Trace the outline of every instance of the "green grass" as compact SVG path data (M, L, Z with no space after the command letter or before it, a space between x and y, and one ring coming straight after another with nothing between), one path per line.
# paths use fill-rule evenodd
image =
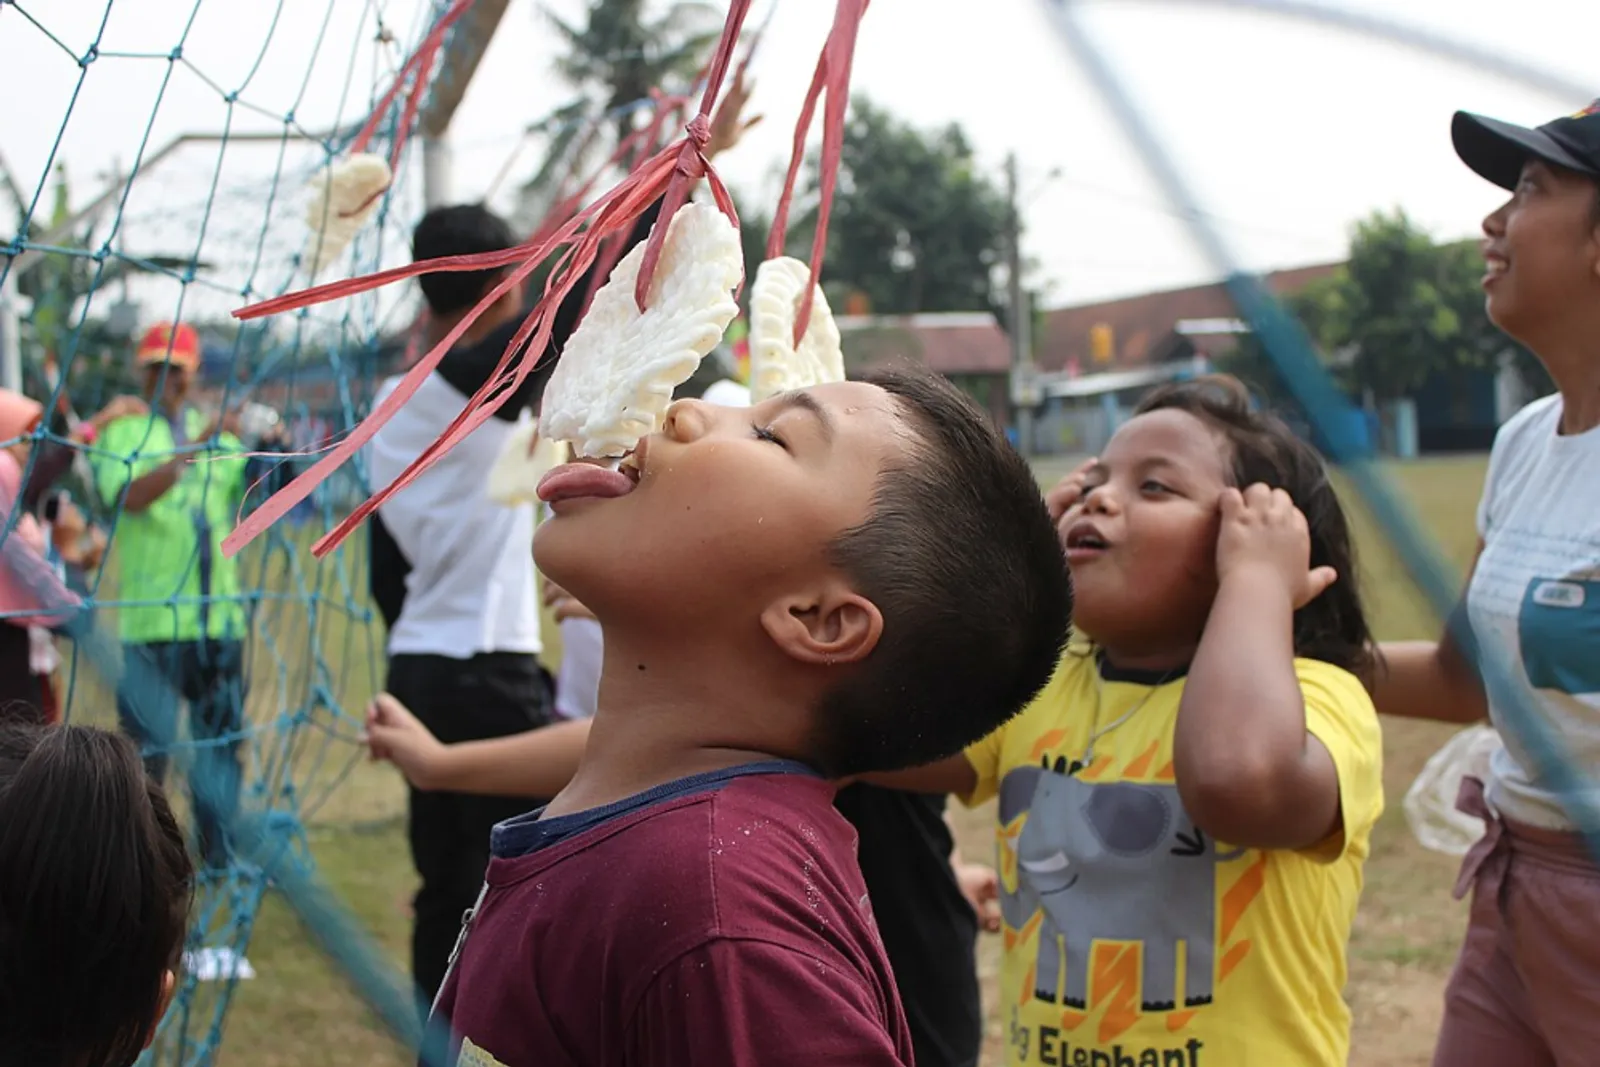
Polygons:
M1439 1012L1439 993L1464 925L1464 910L1449 898L1456 863L1420 849L1405 826L1399 800L1424 761L1449 736L1448 728L1416 723L1385 722L1387 811L1377 830L1351 951L1350 1000L1357 1018L1352 1063L1362 1067L1408 1067L1427 1063ZM275 1067L304 1063L357 1063L379 1067L411 1062L383 1031L337 971L311 943L281 899L268 898L249 951L260 977L239 987L220 1059L231 1067ZM310 841L321 872L400 967L406 959L409 897L415 884L403 831L404 791L388 768L357 762L354 748L337 742L283 755L283 767L325 783L350 768L311 822ZM305 538L298 537L255 562L265 588L317 591L325 599L315 621L324 659L339 666L331 680L344 707L358 711L381 675L380 649L364 624L343 607L359 600L364 562L312 564ZM1395 467L1392 473L1449 558L1464 568L1475 544L1473 513L1485 466L1481 457L1427 461ZM303 702L312 665L304 660L311 615L292 600L263 612L252 643L258 657L250 710L255 721L266 724L281 707ZM1438 624L1358 506L1355 513L1366 590L1380 638L1430 636ZM986 858L992 851L991 811L957 812L958 831L966 855ZM988 992L993 990L999 949L995 938L984 938L979 966ZM275 641L288 663L269 680L262 675ZM1040 463L1040 480L1049 481L1068 468L1064 462ZM92 707L96 694L85 690L74 704ZM318 769L308 762L324 747L329 755ZM992 1023L990 1049L998 1049L998 1023ZM350 729L319 712L318 723ZM359 576L352 588L344 576Z

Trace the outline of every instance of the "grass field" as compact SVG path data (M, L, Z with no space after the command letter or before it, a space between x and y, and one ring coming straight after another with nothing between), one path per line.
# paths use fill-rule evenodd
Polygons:
M1440 992L1463 927L1464 909L1449 899L1455 861L1423 851L1408 834L1399 800L1426 758L1444 742L1449 729L1421 724L1385 722L1387 811L1378 829L1353 942L1349 996L1356 1018L1352 1063L1358 1067L1410 1067L1427 1063L1438 1021ZM386 1067L410 1062L298 926L281 899L268 898L248 953L260 977L240 985L219 1060L230 1067L286 1067L308 1063L350 1063ZM345 776L309 825L310 842L323 874L400 966L407 955L409 896L415 886L403 829L404 794L399 780L387 768L360 763ZM367 633L343 608L355 595L347 580L355 565L317 575L305 553L284 553L260 563L263 582L317 591L326 599L315 622L325 661L341 666L334 696L348 708L358 709L379 674ZM1393 468L1397 480L1450 559L1464 568L1474 546L1473 512L1484 470L1481 457L1419 462ZM1355 507L1366 589L1380 638L1431 635L1438 625L1364 515ZM992 812L985 807L968 813L953 805L964 853L973 858L992 856ZM267 685L258 659L252 710L259 721L281 707L282 694L306 692L305 680L286 670ZM298 638L287 613L256 634L257 657L275 632L287 650ZM346 768L351 750L340 744L315 747L327 757L316 777L325 779ZM985 990L993 993L999 941L987 936L980 947ZM291 767L313 758L311 748L286 756ZM1040 478L1050 479L1062 466L1043 463ZM1000 1049L997 1026L988 1039L991 1055ZM94 705L87 690L74 705ZM336 664L340 654L358 661Z

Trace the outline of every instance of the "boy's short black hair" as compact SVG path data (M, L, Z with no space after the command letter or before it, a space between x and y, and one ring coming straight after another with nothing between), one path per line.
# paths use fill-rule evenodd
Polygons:
M1023 708L1049 680L1065 647L1073 603L1064 556L1033 472L976 405L945 379L928 373L894 371L865 377L895 398L916 438L905 462L882 473L870 519L836 539L829 556L883 614L882 638L869 656L826 694L818 713L811 759L822 773L837 776L901 769L942 759L989 733Z
M1295 655L1326 662L1366 678L1376 665L1375 648L1363 606L1354 540L1344 512L1321 455L1279 418L1254 407L1248 390L1238 379L1225 375L1211 375L1155 388L1142 399L1134 414L1171 409L1184 411L1203 422L1228 443L1231 453L1227 466L1231 484L1240 490L1258 482L1285 491L1306 518L1310 537L1310 566L1333 566L1339 577L1328 590L1295 613L1293 627Z
M67 1065L74 1067L127 1067L136 1061L159 1018L166 973L178 967L186 931L194 871L181 832L159 785L146 775L134 745L124 737L87 726L0 725L0 1067Z
M481 204L461 204L432 209L419 221L413 232L413 261L420 261L452 256L500 251L515 246L518 242L508 223ZM419 283L432 313L443 316L464 312L476 304L503 276L503 267L484 271L431 273L420 276Z

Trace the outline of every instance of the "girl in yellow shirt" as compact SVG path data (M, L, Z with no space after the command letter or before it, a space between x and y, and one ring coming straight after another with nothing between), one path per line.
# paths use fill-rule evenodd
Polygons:
M999 878L1005 932L1000 1007L1009 1063L1083 1067L1333 1067L1347 1063L1350 1018L1342 997L1347 949L1371 828L1382 810L1380 732L1362 677L1375 667L1345 518L1318 455L1277 419L1253 411L1242 385L1214 377L1153 392L1098 456L1049 494L1075 584L1075 636L1051 682L1025 711L965 754L892 779L897 786L958 793L969 805L997 797Z

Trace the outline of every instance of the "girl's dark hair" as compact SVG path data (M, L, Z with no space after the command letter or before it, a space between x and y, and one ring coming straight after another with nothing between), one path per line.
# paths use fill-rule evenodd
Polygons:
M80 726L47 727L13 724L0 727L0 1067L128 1067L138 1058L160 1016L166 972L176 969L183 949L194 872L182 835L159 785L147 777L132 742L108 731Z
M1214 375L1158 387L1144 397L1135 414L1168 409L1184 411L1201 420L1228 442L1232 453L1229 471L1232 485L1241 489L1259 482L1285 491L1306 517L1310 535L1312 567L1332 566L1339 578L1327 591L1294 614L1294 645L1296 656L1327 662L1367 679L1375 663L1375 650L1362 602L1355 550L1347 520L1319 453L1277 417L1253 408L1247 387L1233 377Z

